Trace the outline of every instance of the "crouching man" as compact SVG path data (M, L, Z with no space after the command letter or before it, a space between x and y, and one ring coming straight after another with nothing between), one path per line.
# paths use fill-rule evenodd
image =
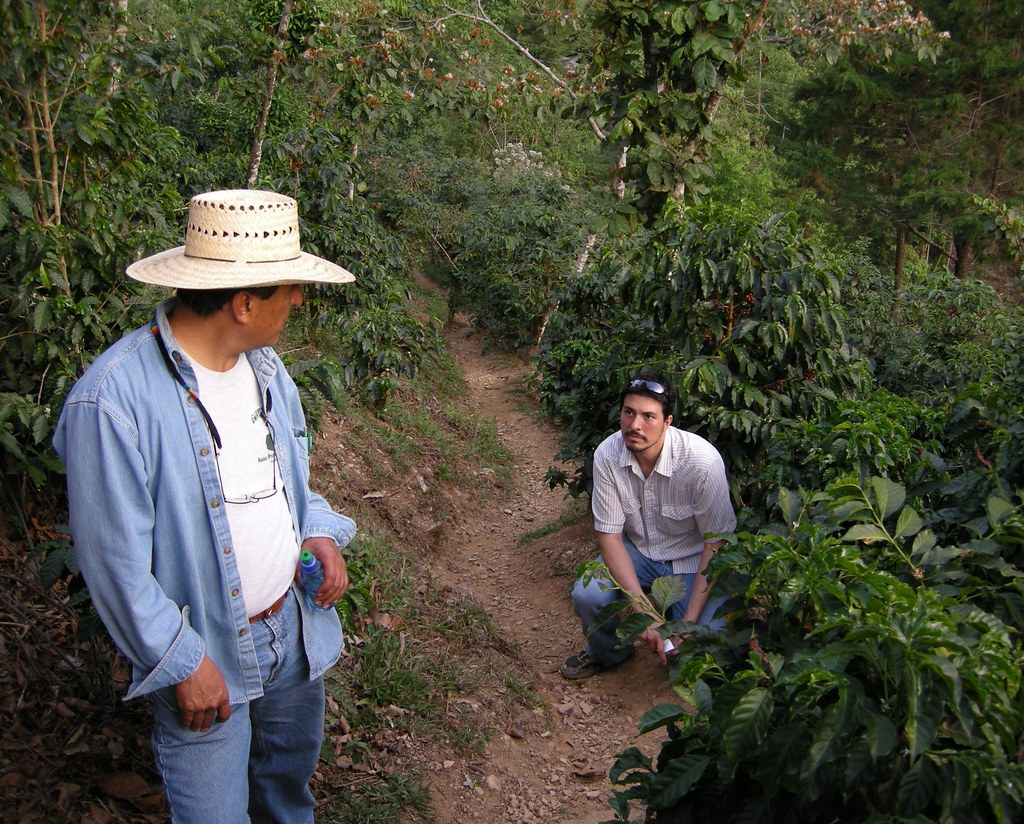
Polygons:
M676 397L670 379L656 372L644 371L628 382L621 394L620 430L603 441L594 454L592 508L600 555L615 583L641 605L656 578L677 575L686 585L686 597L670 607L668 620L679 620L721 628L725 623L713 617L722 600L713 598L704 574L707 564L722 541L704 541L704 535L731 532L736 523L722 458L716 449L701 436L671 426ZM617 619L595 627L599 612L622 595L607 581L594 579L585 585L582 579L574 583L573 606L581 620L587 646L567 658L559 669L564 678L579 680L619 666L633 654L634 647L623 648L616 634ZM655 626L645 630L640 639L665 663L667 654Z

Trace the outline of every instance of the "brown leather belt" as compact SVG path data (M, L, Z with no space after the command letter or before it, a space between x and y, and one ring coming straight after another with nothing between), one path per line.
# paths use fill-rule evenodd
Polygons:
M270 617L279 611L284 603L290 592L290 588L271 605L261 612L248 618L250 624Z

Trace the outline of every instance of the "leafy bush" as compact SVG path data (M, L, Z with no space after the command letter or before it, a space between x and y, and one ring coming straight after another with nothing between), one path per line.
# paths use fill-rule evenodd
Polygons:
M465 218L470 182L489 175L487 164L475 158L458 155L438 131L429 130L422 134L381 140L364 151L362 158L367 178L367 197L384 226L404 236L407 245L416 251L416 264L426 275L451 286L455 248L454 233Z
M544 165L537 152L526 153L521 144L512 144L494 152L492 178L477 181L468 193L463 222L455 229L453 257L459 308L471 313L492 341L509 350L527 349L535 345L556 286L571 276L584 243L587 214L582 195L565 184L556 173Z
M437 144L390 144L393 150L403 148L398 164L393 156L373 161L374 174L379 182L374 199L380 202L384 219L416 237L433 274L451 286L450 308L468 312L485 332L491 342L509 350L529 349L536 341L557 285L570 277L583 246L590 208L578 189L570 188L537 151L527 151L521 144L511 143L494 151L489 164L456 156L437 136Z
M1024 604L1016 570L1024 565L1024 548L1013 525L1014 503L1024 486L1024 415L1019 401L989 387L972 386L951 402L928 407L879 389L862 402L843 402L835 414L815 421L787 422L768 443L767 468L757 480L745 517L751 526L770 520L768 514L780 498L776 490L798 487L818 490L852 477L863 483L874 474L901 480L925 527L933 532L938 544L957 549L937 551L941 566L933 572L933 580L1016 625L1024 624Z
M348 177L338 174L341 167L331 164L332 150L344 151L320 131L305 135L301 150L327 166L310 166L308 173L319 178L317 186L310 189L300 202L305 246L308 250L343 265L357 277L354 283L307 290L306 311L310 321L305 331L312 344L336 362L345 388L362 388L374 405L384 403L395 376L411 377L438 348L440 340L437 327L412 315L403 248L396 236L385 231L362 196L348 197ZM320 379L329 378L330 366L316 371ZM316 144L317 137L325 137L327 144Z
M1012 627L943 583L959 564L960 547L939 548L898 485L878 477L863 485L843 481L815 495L781 494L782 519L761 531L740 533L713 560L718 585L738 594L740 611L733 614L731 637L698 636L684 644L674 676L676 689L688 706L661 705L645 715L641 728L669 733L654 762L634 749L620 755L611 775L620 788L613 802L619 821L627 821L632 800L646 804L648 821L698 822L712 808L722 820L772 822L1017 821L1024 812L1018 745L1024 732L1020 687L1024 656ZM1021 506L995 506L997 524L1020 518Z
M863 481L875 474L901 478L913 497L933 490L949 479L944 458L946 450L943 440L946 421L945 410L924 406L878 388L868 396L858 400L840 400L831 416L811 420L784 420L767 444L765 467L755 484L751 502L758 511L766 511L775 503L779 488L819 489L851 473Z
M657 365L674 377L679 396L675 424L704 434L722 451L734 483L742 482L762 460L762 447L783 420L828 414L842 397L852 397L867 382L867 367L846 342L838 276L802 238L797 225L780 215L762 222L743 212L710 207L672 215L648 236L636 236L629 244L604 247L589 273L569 283L557 297L559 308L548 328L541 359L541 392L547 407L569 427L568 446L559 457L580 462L609 431L603 411L613 406L624 377L641 365ZM573 417L580 407L597 399L602 402L591 415ZM585 465L581 464L572 483L575 490L586 487ZM577 358L582 347L588 357Z
M1024 310L1003 301L992 288L975 279L959 279L945 273L930 273L894 294L891 285L869 267L860 267L858 288L851 292L851 312L857 319L855 341L865 356L869 358L878 383L892 392L931 403L957 394L970 384L991 384L1019 397L1024 391L1024 371L1021 353L1024 342Z
M98 352L140 320L141 306L123 278L124 268L140 248L165 236L177 193L167 182L162 170L181 167L182 146L175 133L156 124L147 85L152 80L149 56L116 36L115 27L122 21L110 3L76 0L62 4L60 25L46 28L45 4L15 4L5 8L1 20L5 42L17 45L0 53L0 100L5 116L0 125L0 142L7 160L0 167L0 254L5 273L0 290L0 474L41 486L59 466L49 447L50 432L72 381Z

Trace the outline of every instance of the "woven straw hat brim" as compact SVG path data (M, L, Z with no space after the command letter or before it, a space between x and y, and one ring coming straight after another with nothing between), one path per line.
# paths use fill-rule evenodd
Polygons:
M127 266L127 275L143 283L166 287L205 290L239 288L308 283L325 283L340 284L354 281L355 277L351 272L325 259L301 251L296 259L261 262L238 262L195 257L185 255L185 246L180 246L148 257Z

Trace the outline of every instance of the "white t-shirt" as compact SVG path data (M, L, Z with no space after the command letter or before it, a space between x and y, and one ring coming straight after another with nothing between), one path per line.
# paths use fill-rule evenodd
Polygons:
M200 400L214 421L223 446L216 456L226 510L248 616L258 614L276 601L287 589L294 577L298 563L299 549L274 448L274 434L266 419L255 376L247 358L240 354L235 366L225 372L211 371L192 359Z

